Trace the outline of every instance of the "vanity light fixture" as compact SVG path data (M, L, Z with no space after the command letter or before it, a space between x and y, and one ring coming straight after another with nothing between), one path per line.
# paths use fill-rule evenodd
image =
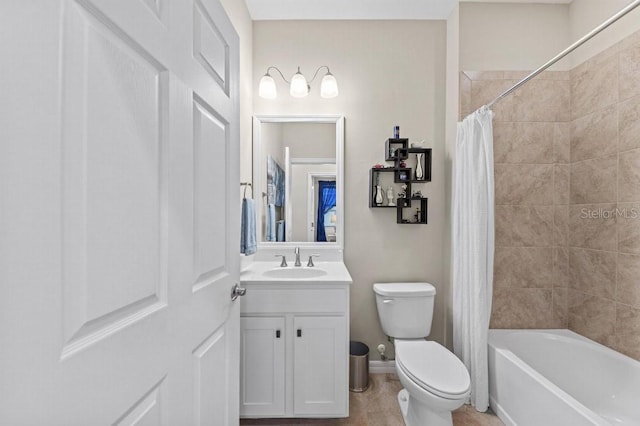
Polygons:
M338 95L338 88L336 79L330 71L328 66L323 65L316 70L312 79L309 83L301 72L299 66L296 73L292 76L291 81L288 81L277 67L273 66L269 66L265 74L261 79L259 85L259 96L268 99L273 99L277 97L277 93L275 81L269 73L272 69L277 71L283 80L290 85L290 95L294 97L301 98L307 96L310 90L310 84L314 81L321 69L326 68L327 72L322 79L320 89L320 95L324 98L332 98Z

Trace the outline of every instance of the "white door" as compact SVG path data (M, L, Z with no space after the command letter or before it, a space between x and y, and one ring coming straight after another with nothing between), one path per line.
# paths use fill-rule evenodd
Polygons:
M238 163L238 39L218 0L36 0L0 1L0 425L225 425L238 423L239 304L230 300L231 287L238 281L239 198Z

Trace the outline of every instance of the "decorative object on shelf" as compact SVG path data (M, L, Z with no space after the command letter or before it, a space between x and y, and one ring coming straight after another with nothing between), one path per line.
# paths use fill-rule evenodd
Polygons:
M415 174L416 180L424 180L424 172L422 164L422 157L425 155L422 153L417 153L416 156L416 162L417 160Z
M409 176L407 172L403 170L399 170L401 171L398 171L398 180L401 181L407 181L409 180Z
M411 143L411 148L422 148L422 147L425 142L425 138L418 143Z
M414 192L413 193L411 197L414 198L422 198L421 190L417 190Z
M378 169L383 168L385 167L381 164L376 164L372 167Z
M307 96L310 90L310 85L315 79L321 69L326 68L327 71L321 82L320 91L320 96L324 98L332 98L338 96L338 88L336 79L330 71L328 66L322 64L315 72L312 79L308 82L301 72L299 66L296 73L291 77L291 81L288 81L277 67L273 66L269 66L265 74L261 79L259 85L259 96L268 99L275 99L277 96L277 91L275 81L269 73L272 69L277 71L285 82L290 85L290 95L299 98Z
M401 187L401 191L402 192L398 193L398 198L406 198L407 185L406 184L402 184Z
M404 161L400 161L399 163L399 167L402 168L406 168L406 163Z
M400 129L398 125L395 125L393 131L393 138L395 139L399 139L399 137Z
M375 202L377 206L382 205L383 201L383 199L382 190L380 185L376 185L376 189Z
M390 206L396 206L396 205L393 200L394 200L394 194L393 187L389 186L387 190L387 198L388 202L387 205Z

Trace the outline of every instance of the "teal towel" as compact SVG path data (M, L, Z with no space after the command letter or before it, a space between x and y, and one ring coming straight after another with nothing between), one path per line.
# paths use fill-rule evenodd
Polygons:
M256 226L256 222L254 201L251 199L244 198L242 202L241 231L240 252L248 256L256 253L257 249Z

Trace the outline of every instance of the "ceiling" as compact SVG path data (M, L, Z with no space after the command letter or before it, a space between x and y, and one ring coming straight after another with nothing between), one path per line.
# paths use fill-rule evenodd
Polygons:
M447 19L458 0L245 0L253 20L334 20L367 19ZM463 0L469 2L518 3L542 3L567 4L573 0Z

